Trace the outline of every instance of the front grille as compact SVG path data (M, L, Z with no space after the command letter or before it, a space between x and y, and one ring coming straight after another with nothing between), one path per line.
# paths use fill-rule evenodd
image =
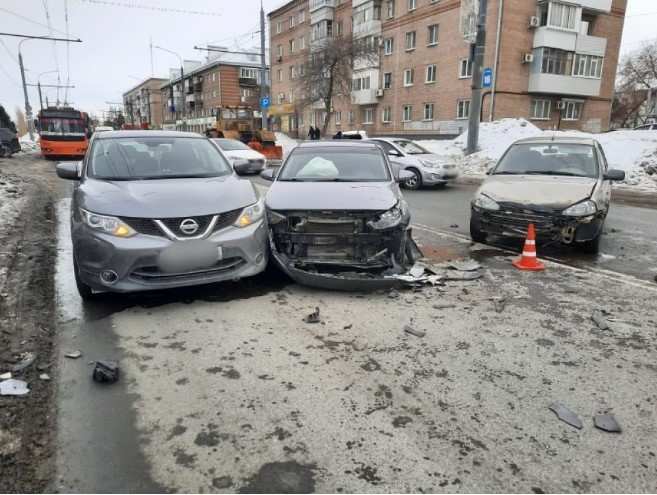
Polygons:
M264 160L262 159L249 159L249 164L254 167L260 167L264 165Z
M215 215L206 215L202 216L168 218L158 219L175 235L181 238L195 237L204 233ZM151 235L161 237L167 237L157 225L153 219L132 217L121 217L121 220L140 234ZM216 232L235 223L241 213L242 209L238 209L218 214L217 215L217 220L212 232ZM194 219L199 225L198 230L193 234L185 234L180 229L180 223L187 218Z
M182 238L189 237L195 237L204 233L207 229L214 215L206 215L202 216L168 218L163 218L159 220L175 235ZM192 219L198 224L198 228L195 232L187 234L180 229L181 222L187 219Z
M215 232L235 223L239 217L243 209L241 209L231 211L222 213L218 215L217 221L214 228L214 232Z
M137 232L142 234L149 235L164 237L164 234L155 223L152 219L143 218L121 217L121 220L132 228Z
M489 222L502 226L524 230L528 229L528 224L533 223L535 227L538 231L549 231L555 229L555 215L552 213L521 209L502 206L500 210L496 211L488 211L486 216Z
M159 267L153 266L140 267L131 273L130 277L141 282L155 284L176 281L180 281L197 280L221 274L239 268L247 262L242 257L230 257L217 262L215 265L201 270L197 270L185 273L168 273L160 271Z

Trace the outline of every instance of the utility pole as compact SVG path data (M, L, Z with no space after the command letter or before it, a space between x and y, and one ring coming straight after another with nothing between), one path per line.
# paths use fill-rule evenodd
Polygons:
M184 74L184 61L182 57L177 53L173 51L163 47L156 45L152 45L152 47L169 53L174 55L178 57L180 64L180 81L181 85L182 105L182 123L183 121L182 130L185 132L187 128L185 119L186 111L185 93ZM172 91L174 87L174 82L172 82ZM173 98L174 102L175 107L175 93Z
M479 0L479 7L476 40L474 49L472 83L472 92L469 117L468 134L466 153L468 155L476 152L478 147L479 129L482 100L482 72L484 59L486 40L486 28L487 0Z
M34 141L34 135L33 122L32 109L30 105L29 100L25 76L25 73L22 55L19 48L18 56L20 69L23 88L25 105L26 120L27 120L29 136L31 141Z
M262 0L261 0L260 21L260 33L261 55L261 67L260 74L261 78L260 91L260 101L267 96L266 79L266 65L265 42L265 15ZM268 129L268 108L263 108L261 104L260 107L262 122L261 126L263 130Z

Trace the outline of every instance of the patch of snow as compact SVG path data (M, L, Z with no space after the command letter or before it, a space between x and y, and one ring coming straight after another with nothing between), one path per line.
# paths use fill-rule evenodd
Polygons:
M31 140L29 133L27 133L20 137L19 140L21 147L21 151L27 153L31 153L40 152L39 137L38 133L34 133L34 140Z
M298 141L290 137L286 134L282 132L275 132L276 140L276 144L282 146L283 150L283 158L285 159L291 150L298 146Z
M22 210L25 202L25 198L23 194L22 179L12 175L0 175L0 233L5 232L13 223Z

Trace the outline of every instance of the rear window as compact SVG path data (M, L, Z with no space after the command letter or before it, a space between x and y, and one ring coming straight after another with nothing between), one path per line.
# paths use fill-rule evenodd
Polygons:
M352 148L340 149L296 148L290 155L278 177L282 181L305 181L314 182L325 181L348 182L381 182L390 180L388 169L382 153L379 148L356 149Z
M216 138L211 140L218 144L221 149L225 151L246 150L252 149L240 141L231 139L226 139Z
M520 144L512 145L499 162L492 175L552 175L573 176L598 178L598 164L594 147L590 145L551 142L544 144Z
M88 175L97 179L116 180L141 180L175 178L214 177L232 174L232 170L219 151L207 139L180 137L167 138L149 137L123 137L95 140L92 148L88 170Z

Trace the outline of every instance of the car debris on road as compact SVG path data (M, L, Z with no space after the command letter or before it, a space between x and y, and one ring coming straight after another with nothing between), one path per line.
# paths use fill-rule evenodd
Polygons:
M591 319L596 325L600 330L609 330L610 328L608 320L602 310L595 310L592 315Z
M27 368L34 362L36 358L36 354L31 352L24 352L22 356L21 360L11 368L11 372L17 373Z
M65 354L65 357L72 359L77 359L81 357L82 355L81 351L77 350L75 351L69 352Z
M30 391L25 381L13 379L8 379L0 382L0 395L13 395L17 396L26 395Z
M596 415L594 418L594 425L599 429L607 432L614 433L619 433L622 431L621 427L613 415L609 414L604 414L600 415Z
M119 377L119 370L118 363L111 361L96 361L94 369L92 373L92 379L97 382L102 383L112 383L118 381Z
M320 317L320 311L319 307L316 307L314 312L309 314L308 315L304 317L303 321L307 323L311 323L312 324L321 322Z
M560 420L578 429L583 429L583 424L579 417L572 411L561 402L554 402L548 408L555 413Z
M404 328L404 331L409 334L422 338L426 335L426 332L422 330L418 330L414 328L410 325L406 325Z

